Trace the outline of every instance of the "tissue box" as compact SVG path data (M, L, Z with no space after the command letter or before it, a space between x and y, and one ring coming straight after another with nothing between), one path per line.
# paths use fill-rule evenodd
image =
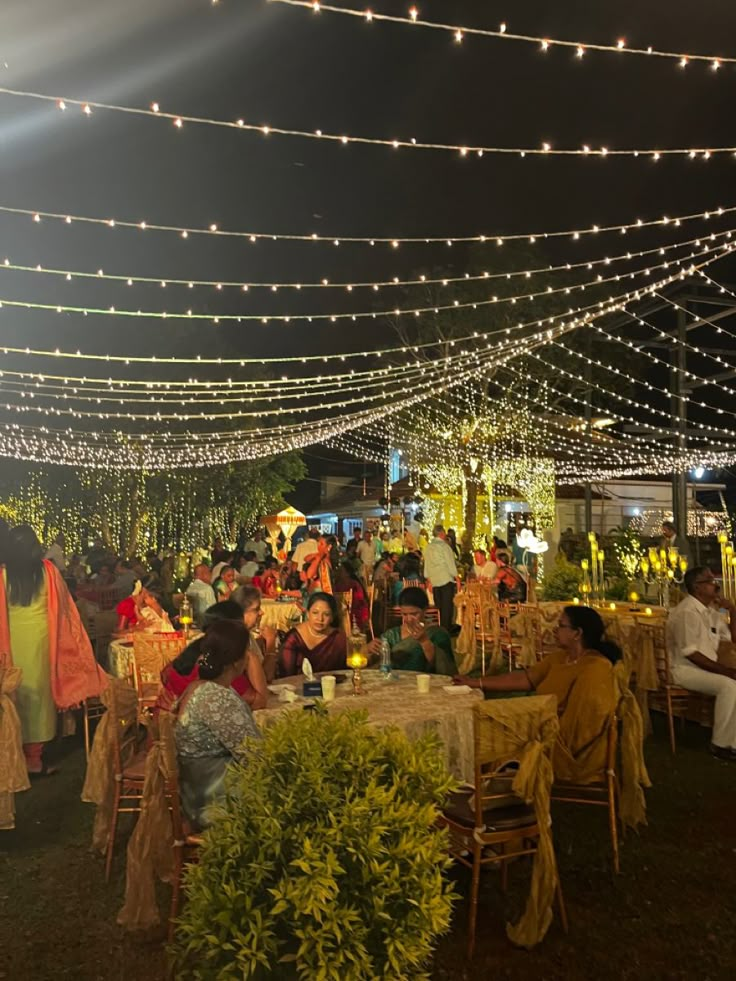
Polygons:
M303 686L303 693L304 697L322 697L322 686L320 680L315 680L311 681L304 681Z

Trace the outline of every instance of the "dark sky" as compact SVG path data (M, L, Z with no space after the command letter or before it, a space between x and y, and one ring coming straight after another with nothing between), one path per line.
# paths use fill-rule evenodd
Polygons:
M569 49L540 53L536 46L469 37L459 46L445 33L293 9L259 0L124 0L4 0L0 9L0 85L144 108L156 99L165 111L388 138L396 136L458 144L647 147L728 146L734 139L736 67L692 64L684 71L668 60L591 52L580 62ZM449 153L338 145L188 125L180 132L164 121L98 111L91 117L0 94L0 205L162 223L333 235L454 235L566 229L695 211L735 203L736 160L729 156L703 160L460 157ZM221 240L43 222L0 214L0 253L19 263L162 277L284 280L384 278L445 264L460 273L468 259L463 248L340 246ZM736 55L736 12L732 0L625 0L482 3L418 3L423 17L495 28L502 19L515 31L608 44L624 36L632 45ZM215 353L272 357L289 350L299 353L362 350L393 338L383 323L301 327L127 322L108 318L5 310L0 313L0 340L97 352ZM377 301L366 296L242 293L84 283L0 271L0 297L118 307L240 313L364 309ZM604 254L610 243L590 238L539 251L543 261L575 261ZM637 248L675 240L675 234L636 233ZM405 14L410 4L382 2L376 10Z

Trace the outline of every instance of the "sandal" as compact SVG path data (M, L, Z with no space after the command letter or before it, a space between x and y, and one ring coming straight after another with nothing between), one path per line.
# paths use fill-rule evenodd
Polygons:
M28 771L30 778L41 778L54 776L60 772L60 768L55 766L44 763L40 771Z

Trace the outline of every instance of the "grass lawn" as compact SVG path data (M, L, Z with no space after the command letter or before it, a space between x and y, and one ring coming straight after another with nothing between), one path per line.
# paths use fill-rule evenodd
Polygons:
M646 753L654 786L648 794L649 824L639 835L629 835L622 845L622 874L615 879L610 870L606 810L558 804L554 812L554 833L571 930L566 937L555 920L544 942L532 953L514 949L504 937L504 915L517 916L529 872L521 862L510 867L510 892L503 899L498 892L498 873L486 871L482 885L476 956L469 967L464 958L466 904L458 904L452 933L440 941L433 969L434 979L601 979L683 979L709 981L736 978L736 764L714 761L707 752L709 732L691 724L678 736L678 753L671 757L660 717L656 717L654 737L647 742ZM32 790L17 796L17 830L0 833L0 978L4 981L41 981L68 978L78 981L157 981L166 977L161 930L145 937L127 936L115 923L124 887L124 838L120 838L112 879L105 885L102 859L89 851L93 809L79 800L85 764L83 750L75 740L66 740L55 748L63 772L33 784ZM458 891L467 894L468 877L462 869L457 876Z

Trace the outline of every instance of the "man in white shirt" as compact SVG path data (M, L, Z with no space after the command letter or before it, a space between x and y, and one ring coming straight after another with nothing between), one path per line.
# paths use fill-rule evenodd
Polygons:
M498 566L493 562L487 559L485 551L481 549L477 549L474 553L474 561L473 572L477 580L486 579L493 580L497 574Z
M454 555L446 540L446 533L442 525L436 525L433 531L433 538L428 544L424 552L424 575L432 587L435 604L439 610L441 626L449 632L453 624L454 600L456 585L457 568Z
M253 577L257 575L259 568L254 551L249 551L244 554L242 563L236 577L240 584L248 584L252 581Z
M297 545L292 556L292 561L295 563L297 572L302 573L304 564L311 555L315 554L318 550L319 531L313 528L308 532L308 537Z
M716 696L711 752L719 758L736 760L736 669L718 663L718 647L721 642L736 642L736 607L730 600L720 597L718 584L711 570L705 567L694 567L685 574L685 585L689 595L679 603L669 615L667 626L667 641L674 682L688 690ZM726 609L729 615L729 625L722 618L718 607Z
M45 554L45 558L53 563L62 574L66 572L67 564L64 550L65 544L65 539L63 533L59 533Z
M194 578L185 592L192 604L194 622L199 626L202 625L204 614L209 607L215 605L217 601L214 591L211 585L211 570L204 562L194 567Z
M366 582L370 582L376 562L376 546L372 534L369 530L365 530L363 536L363 540L358 543L357 548L357 554L362 566L363 577Z
M268 548L267 544L263 539L262 532L257 531L254 535L252 540L246 542L243 549L244 552L254 551L257 561L260 565L264 563L268 553Z

